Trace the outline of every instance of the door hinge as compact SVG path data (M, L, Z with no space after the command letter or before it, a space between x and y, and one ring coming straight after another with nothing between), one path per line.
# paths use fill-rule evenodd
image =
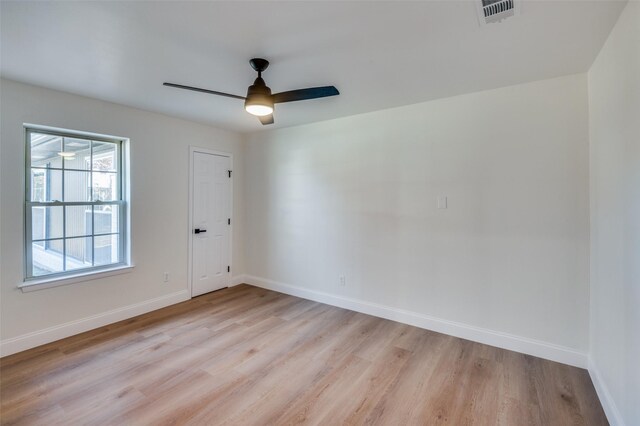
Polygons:
M228 221L228 225L231 225L231 220L229 217Z
M230 266L227 267L227 272L230 272Z
M232 170L228 170L228 177L231 178Z

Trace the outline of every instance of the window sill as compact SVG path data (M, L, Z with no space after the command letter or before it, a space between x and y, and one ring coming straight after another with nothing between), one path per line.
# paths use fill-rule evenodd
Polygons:
M63 277L39 279L26 281L17 286L23 293L41 290L75 283L88 281L107 277L131 272L136 267L133 265L122 265L104 270L76 274Z

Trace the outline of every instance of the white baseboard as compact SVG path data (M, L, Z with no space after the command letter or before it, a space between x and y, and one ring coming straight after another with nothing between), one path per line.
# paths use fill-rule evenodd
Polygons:
M232 277L230 286L228 287L238 286L236 285L242 284L246 282L246 276L244 275L238 275L233 277Z
M623 419L597 367L591 355L588 359L588 371L599 399L604 410L607 418L611 426L625 426Z
M180 291L145 301L66 323L23 335L7 339L0 341L0 356L6 356L74 335L123 320L181 302L189 300L190 296L187 290Z
M342 296L302 288L251 275L243 276L245 283L291 295L351 310L407 324L453 336L546 359L582 368L587 368L587 355L573 349L541 341L518 336L434 317L414 312Z

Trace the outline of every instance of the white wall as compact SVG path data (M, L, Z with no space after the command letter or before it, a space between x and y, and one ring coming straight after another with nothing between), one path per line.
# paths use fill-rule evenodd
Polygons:
M600 397L612 424L640 425L640 3L630 0L588 74L590 121L591 201L591 308L590 369Z
M428 323L432 318L446 320L439 329L450 332L448 320L472 326L463 336L491 342L493 337L513 338L530 345L523 350L584 366L588 341L589 267L588 134L587 79L581 74L493 90L292 128L256 133L248 139L246 149L247 265L248 281L304 294L320 294L356 302L348 306L393 308L384 312L410 311L398 316ZM436 210L436 197L448 196L448 210ZM571 360L555 353L555 349L572 351ZM346 287L339 286L340 274L346 275Z
M108 311L107 320L116 319L130 311L114 311L135 305L134 313L148 307L158 307L163 303L174 303L187 297L188 251L188 152L191 145L234 153L234 212L238 223L242 223L243 202L242 163L243 142L239 135L183 120L2 79L0 83L1 97L1 196L1 258L0 262L1 340L12 348L21 349L27 342L38 343L49 336L62 337L68 331L78 331L86 324L96 327L101 320L92 317ZM126 137L131 140L132 256L135 269L127 274L23 294L16 286L22 282L23 249L24 149L23 122ZM234 272L238 274L243 270L242 228L235 225L233 239ZM170 283L163 283L164 271L171 273ZM54 328L71 322L70 327ZM49 333L38 333L47 328Z

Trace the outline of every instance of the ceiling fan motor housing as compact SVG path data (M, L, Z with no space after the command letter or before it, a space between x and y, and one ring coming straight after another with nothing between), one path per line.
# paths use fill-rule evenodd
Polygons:
M253 85L249 86L245 102L245 108L249 105L262 105L269 106L273 109L273 101L272 97L271 90L265 83L261 77L257 77Z

